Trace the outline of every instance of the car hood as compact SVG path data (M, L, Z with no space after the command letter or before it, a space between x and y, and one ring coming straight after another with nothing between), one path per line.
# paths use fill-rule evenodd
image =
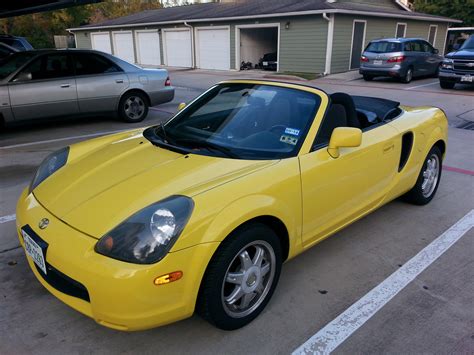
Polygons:
M446 58L455 59L474 59L474 49L465 49L463 50L459 50L455 52L452 52L446 55Z
M74 228L95 238L99 238L136 212L149 205L172 195L185 195L190 197L275 163L275 161L264 161L229 159L192 154L184 155L154 146L144 138L141 131L137 131L101 138L71 146L67 164L39 185L33 192L38 201L53 214Z

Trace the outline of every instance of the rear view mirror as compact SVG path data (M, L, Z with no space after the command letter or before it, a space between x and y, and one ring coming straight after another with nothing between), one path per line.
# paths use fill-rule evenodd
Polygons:
M178 111L180 111L186 107L186 103L180 103L178 106Z
M17 75L17 77L12 81L17 82L28 81L32 80L32 76L31 72L22 72Z
M338 158L340 154L339 148L348 147L356 147L361 145L362 139L362 132L360 129L351 127L338 127L333 130L329 143L328 149L328 153L334 158Z

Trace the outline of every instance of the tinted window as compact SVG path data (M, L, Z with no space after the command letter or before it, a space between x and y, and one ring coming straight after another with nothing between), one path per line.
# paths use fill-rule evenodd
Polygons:
M165 125L168 137L178 145L190 149L194 149L207 146L206 143L223 147L242 159L278 159L296 155L306 136L307 131L312 122L321 101L319 96L308 92L269 85L239 84L223 84L215 87L201 97L193 104L182 111ZM208 154L218 154L212 150L203 151Z
M65 77L72 76L73 74L70 58L67 54L48 54L40 57L35 60L22 71L22 73L31 73L31 80L35 80L52 79Z
M20 50L24 50L26 49L20 41L16 39L8 38L2 38L0 41L7 44L16 49Z
M423 50L423 49L420 42L418 41L413 41L415 42L411 42L411 51L420 52L424 51Z
M30 52L22 52L20 53L15 53L0 62L0 79L3 79L13 73L21 67L28 61L33 58L37 54Z
M118 72L122 70L111 61L106 58L99 55L88 53L78 53L74 55L75 59L75 67L76 75L91 75Z
M420 43L423 52L425 52L432 53L433 51L433 47L429 44L426 42L421 42L421 45Z
M401 51L401 43L395 42L383 41L379 41L377 42L371 42L366 49L367 52L380 53L384 53L397 52Z
M11 50L3 46L0 46L0 58L4 58L10 55L12 52Z

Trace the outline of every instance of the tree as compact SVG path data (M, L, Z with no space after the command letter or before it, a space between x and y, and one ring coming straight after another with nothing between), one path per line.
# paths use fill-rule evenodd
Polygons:
M414 3L415 10L419 12L442 16L462 20L463 24L456 24L456 26L464 26L462 27L474 26L474 0L415 0Z

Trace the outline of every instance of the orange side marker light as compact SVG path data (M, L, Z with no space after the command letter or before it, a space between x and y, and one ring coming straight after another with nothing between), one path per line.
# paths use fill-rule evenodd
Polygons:
M156 285L162 285L167 284L172 282L177 281L182 278L183 274L183 272L181 271L177 271L167 274L163 275L159 277L155 278L154 283Z

